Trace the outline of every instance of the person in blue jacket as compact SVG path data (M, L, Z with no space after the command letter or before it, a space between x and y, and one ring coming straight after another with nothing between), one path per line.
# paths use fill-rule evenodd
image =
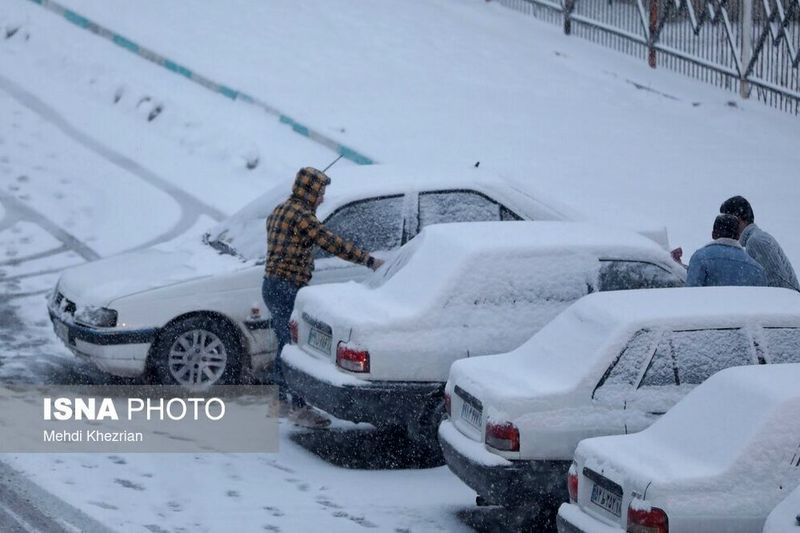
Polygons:
M692 287L707 286L767 286L766 273L759 263L749 256L738 240L739 236L739 221L737 217L727 214L721 214L716 217L713 227L712 234L713 241L695 252L691 258L688 267L686 286Z

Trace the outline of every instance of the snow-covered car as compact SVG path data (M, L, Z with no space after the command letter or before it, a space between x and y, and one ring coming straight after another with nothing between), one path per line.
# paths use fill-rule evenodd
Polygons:
M307 402L340 418L382 426L404 426L411 436L438 449L435 436L442 410L444 384L453 360L515 349L571 303L591 292L633 288L682 286L686 271L654 242L634 232L581 223L525 222L446 224L428 227L364 284L350 283L303 288L298 295L293 315L296 343L283 349L284 373L290 387L302 394Z
M260 293L266 244L265 219L274 207L290 195L292 180L278 185L206 234L93 262L64 272L47 304L55 332L72 352L93 362L99 369L118 376L135 377L153 369L162 382L198 388L235 380L246 366L262 367L274 357L276 343ZM317 215L329 228L384 259L429 224L494 220L560 220L578 217L576 213L535 191L477 168L451 169L447 172L399 170L386 166L336 168ZM372 272L366 267L348 263L318 250L312 284L362 279Z
M720 372L698 387L652 426L637 434L586 439L579 444L568 476L572 503L563 504L559 510L557 522L560 533L640 531L659 533L706 532L749 533L761 530L770 511L800 484L800 386L800 364L785 364L728 369ZM775 531L790 532L793 524L789 521Z
M800 293L786 289L745 287L707 287L606 292L588 295L571 306L522 346L512 352L455 362L445 389L451 414L439 427L440 442L449 468L477 493L481 502L508 506L531 505L552 513L568 497L564 480L578 442L588 437L634 433L647 427L695 387L716 372L727 367L765 363L800 362Z
M771 511L767 517L762 533L796 533L800 532L800 485L794 490ZM800 468L800 451L799 449L794 462L795 468Z

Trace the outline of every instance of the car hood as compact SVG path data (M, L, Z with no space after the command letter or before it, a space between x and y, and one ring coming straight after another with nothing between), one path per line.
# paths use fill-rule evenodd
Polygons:
M182 246L171 249L158 246L139 251L117 255L75 267L65 271L59 280L58 289L65 297L81 305L107 306L114 300L152 289L165 287L245 267L245 263L233 256L220 254L206 245L199 243L186 243Z

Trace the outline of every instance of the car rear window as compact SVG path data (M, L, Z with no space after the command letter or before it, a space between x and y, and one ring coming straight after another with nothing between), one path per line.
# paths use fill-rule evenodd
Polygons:
M606 259L601 261L601 266L598 279L599 290L606 291L651 288L663 288L680 287L685 284L677 275L663 267L650 262L626 260L612 260Z

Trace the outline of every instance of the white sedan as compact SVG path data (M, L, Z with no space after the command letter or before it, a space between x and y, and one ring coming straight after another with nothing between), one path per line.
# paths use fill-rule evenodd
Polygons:
M580 442L568 477L572 503L560 506L557 522L560 533L640 531L659 533L707 532L746 533L761 531L769 512L800 484L800 386L800 363L727 369L714 375L649 428L637 434L590 439ZM792 524L787 521L776 531L791 532Z
M439 437L448 466L487 503L511 506L533 504L550 513L568 497L564 480L578 442L588 437L632 433L647 427L692 389L722 368L771 363L800 362L800 293L785 289L753 287L711 287L621 291L592 294L578 301L515 351L505 354L458 361L452 366L446 390L452 415L440 425Z
M669 254L652 241L633 232L582 223L524 222L445 224L428 227L364 284L350 283L303 288L298 295L292 321L297 344L285 347L282 357L287 383L311 404L340 418L382 426L405 426L410 436L438 453L436 434L442 409L444 383L454 360L514 349L574 301L593 291L651 287L682 286L686 271L672 260Z
M47 306L56 333L72 352L95 363L102 371L131 378L153 370L161 382L197 389L235 381L246 367L261 368L274 357L276 343L260 292L266 244L265 219L275 206L290 195L291 179L274 188L204 235L116 256L67 270L60 278ZM445 222L534 219L539 220L573 219L578 215L526 187L511 182L471 166L446 173L399 171L388 166L336 168L317 216L331 229L385 259L427 225ZM364 279L371 272L366 267L352 264L318 251L312 284Z

